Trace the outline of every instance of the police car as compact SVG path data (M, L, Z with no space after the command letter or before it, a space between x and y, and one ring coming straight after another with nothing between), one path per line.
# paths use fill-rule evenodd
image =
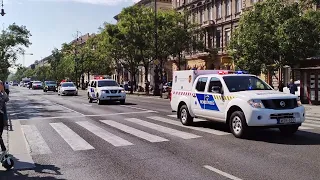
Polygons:
M90 104L91 102L92 104L93 100L97 100L97 102L99 105L103 103L105 101L120 101L121 104L125 104L126 97L126 93L124 89L123 88L119 86L117 82L111 79L97 79L90 81L90 82L88 86L88 91L87 93Z
M187 70L185 71L175 71L173 75L173 82L171 96L171 107L173 112L177 112L177 116L183 125L189 125L193 123L193 118L198 117L210 120L214 120L224 122L228 124L233 135L238 138L242 138L247 135L251 128L258 127L279 128L281 132L287 135L294 134L305 120L305 110L297 96L276 91L266 83L254 75L246 74L241 71L207 70Z

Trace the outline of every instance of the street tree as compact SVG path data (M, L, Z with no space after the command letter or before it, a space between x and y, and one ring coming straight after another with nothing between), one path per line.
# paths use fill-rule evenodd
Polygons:
M135 47L137 50L132 50L132 54L134 58L132 62L129 59L131 65L136 65L141 63L144 68L144 78L146 83L148 80L149 68L154 56L152 49L154 47L152 41L151 41L154 37L155 28L154 24L154 13L152 9L148 7L132 6L127 8L123 9L119 16L119 20L118 24L120 32L124 35L126 41L130 47ZM149 87L147 83L145 85L146 92L149 93ZM135 74L135 69L131 67L131 71Z
M52 53L51 56L50 56L48 61L50 65L50 69L52 74L52 78L55 80L58 80L59 78L59 70L58 68L60 63L61 63L63 56L62 52L61 52L56 48L53 49L51 53Z
M284 65L292 65L296 64L301 60L315 55L317 49L319 49L319 31L314 30L316 27L314 22L304 16L301 6L297 3L289 3L285 0L267 0L267 1L256 3L251 11L247 11L241 16L238 28L234 33L228 48L234 59L235 64L242 69L247 69L250 73L259 74L264 70L272 70L270 67L278 68Z
M9 74L9 68L15 66L15 63L17 59L18 54L22 54L24 52L23 48L26 47L30 47L28 46L32 43L28 40L31 35L29 30L24 26L19 26L15 24L11 24L13 25L9 25L7 29L3 30L0 35L0 79L2 80L6 80Z

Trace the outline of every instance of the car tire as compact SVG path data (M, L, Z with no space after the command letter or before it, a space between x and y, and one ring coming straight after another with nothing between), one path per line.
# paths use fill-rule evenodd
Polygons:
M246 122L245 116L243 112L241 111L236 111L232 113L230 117L229 124L230 130L233 135L237 138L242 138L246 137L249 133L249 128Z
M125 100L120 100L120 104L123 105L125 104Z
M289 126L285 126L279 127L280 132L284 135L286 136L290 136L297 132L298 129L300 125L287 125Z
M93 101L93 99L91 98L89 98L89 103L92 103Z
M98 97L97 100L98 105L102 105L103 103Z
M180 107L179 114L180 120L182 124L188 126L192 124L193 122L193 117L190 115L187 105L183 105Z

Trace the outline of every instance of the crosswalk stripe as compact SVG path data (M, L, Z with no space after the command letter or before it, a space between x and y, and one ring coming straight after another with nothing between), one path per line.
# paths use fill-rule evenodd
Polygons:
M148 127L148 128L156 130L161 132L164 133L179 137L185 139L189 139L201 137L197 135L185 132L174 129L169 128L145 121L135 118L128 118L124 120L126 120L130 122L138 124L142 126Z
M124 146L133 145L132 143L126 140L111 133L91 123L87 121L79 121L81 122L76 122L76 123L89 131L94 134L106 141L113 145L117 147L120 146Z
M46 143L42 136L38 130L35 125L21 125L22 130L24 133L27 141L29 145L30 154L33 155L45 154L49 154L52 153L50 149Z
M146 140L150 142L157 142L170 141L167 139L163 138L159 136L153 135L137 129L133 128L117 122L109 120L102 120L101 122L125 132L133 135Z
M315 129L313 128L304 126L300 126L299 129L304 130Z
M304 121L307 123L320 124L320 121L306 120Z
M216 135L227 135L231 133L229 133L217 130L205 128L195 127L189 126L185 126L180 123L180 122L172 120L169 119L156 116L151 116L153 117L147 117L150 119L163 122L174 125L186 128L195 130L204 132Z
M319 125L317 124L304 123L306 122L302 123L302 125L307 126L316 127L320 127L320 123Z
M65 140L74 151L83 150L87 150L94 149L94 147L92 146L77 134L63 123L50 123L50 124L55 131Z

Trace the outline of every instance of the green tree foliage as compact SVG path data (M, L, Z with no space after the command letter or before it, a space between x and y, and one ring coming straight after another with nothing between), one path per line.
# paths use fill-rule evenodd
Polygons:
M29 38L31 35L30 33L25 26L19 26L15 24L12 24L6 29L1 32L0 37L0 79L2 80L6 80L9 74L9 68L14 66L17 59L17 55L23 53L23 47L29 47L30 43Z
M241 16L238 28L233 35L229 48L230 52L232 55L237 66L242 69L246 69L255 74L259 74L262 70L266 70L272 65L277 68L278 68L284 65L292 65L297 64L299 60L302 60L310 56L314 56L319 48L320 36L317 26L310 16L305 15L301 6L297 3L289 3L285 0L269 0L255 4L253 10L246 12Z

